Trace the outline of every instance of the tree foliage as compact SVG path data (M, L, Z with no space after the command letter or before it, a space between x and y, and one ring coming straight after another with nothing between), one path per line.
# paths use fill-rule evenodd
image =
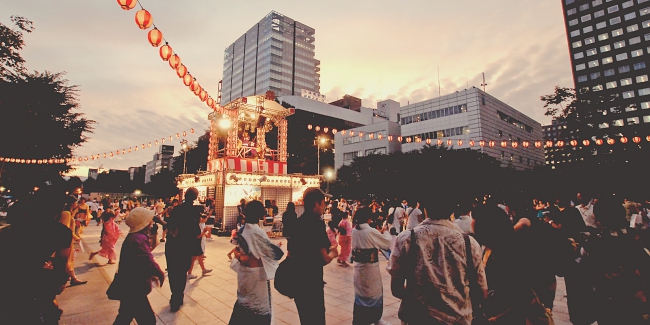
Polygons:
M33 23L25 18L18 16L11 16L11 20L17 29L10 28L0 22L0 78L5 79L10 79L20 74L25 70L24 65L25 61L22 57L19 52L25 45L23 37L23 33L31 33L33 30Z

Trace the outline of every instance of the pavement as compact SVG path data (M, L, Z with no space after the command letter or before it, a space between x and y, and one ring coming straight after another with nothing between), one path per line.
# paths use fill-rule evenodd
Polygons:
M201 277L201 268L196 264L193 273L199 277L187 281L184 304L178 312L172 313L169 306L170 290L167 279L162 287L153 289L148 297L157 318L157 324L171 325L176 324L228 324L237 295L237 278L226 255L233 247L228 237L214 237L206 242L206 267L214 271ZM108 265L105 258L97 256L88 261L89 253L100 249L99 238L102 227L92 222L82 235L81 250L76 253L75 272L78 278L89 281L84 285L67 287L58 298L59 305L63 312L60 324L70 325L95 324L112 324L118 312L119 302L108 300L105 293L117 269L118 264ZM334 262L324 267L326 315L326 324L352 324L352 315L354 298L353 275L353 267L342 267ZM280 294L271 285L275 325L300 324L294 301ZM401 324L397 316L400 300L390 294L390 277L385 269L386 261L381 262L381 271L384 288L384 306L383 319L392 324ZM555 306L553 312L555 325L570 325L566 302L564 280L558 277ZM153 252L154 257L163 270L167 267L163 250L165 243L161 243ZM279 238L271 238L272 243L283 242L282 248L286 250L286 240ZM124 237L120 237L116 246L118 257ZM119 226L125 237L128 232L128 228L124 223Z

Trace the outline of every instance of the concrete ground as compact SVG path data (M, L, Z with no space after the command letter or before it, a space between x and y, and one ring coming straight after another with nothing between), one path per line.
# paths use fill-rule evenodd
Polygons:
M226 255L233 247L229 242L229 238L213 236L213 240L206 243L206 267L214 271L201 277L201 268L196 264L193 273L199 277L188 282L184 304L177 313L170 312L169 300L171 293L167 280L161 288L154 289L148 297L156 315L158 324L227 324L236 300L237 280L235 272L230 269L230 263ZM82 235L83 252L77 252L75 271L79 279L88 280L87 284L67 288L58 298L60 307L64 312L60 323L69 325L84 324L112 324L117 314L120 302L108 300L105 293L117 269L118 264L108 265L105 258L98 256L89 261L89 253L100 249L99 239L101 227L92 222ZM327 324L351 324L354 298L353 276L352 267L343 268L334 262L324 268L326 315ZM273 290L272 296L275 319L275 324L300 324L294 301ZM392 324L401 324L397 316L400 300L391 295L389 285L390 278L385 269L386 261L381 261L382 278L384 285L384 308L383 319ZM562 278L558 278L558 285L554 310L555 325L569 325L564 282ZM164 249L164 242L152 252L162 269L166 268ZM120 227L125 237L128 232L128 228L123 222ZM123 239L121 236L116 246L118 257ZM287 247L285 239L272 239L276 243L283 242L283 249Z

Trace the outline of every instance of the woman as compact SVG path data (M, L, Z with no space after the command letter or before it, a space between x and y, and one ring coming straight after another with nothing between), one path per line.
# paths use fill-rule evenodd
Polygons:
M354 279L355 297L353 315L353 325L364 325L380 323L383 311L383 290L379 262L379 249L386 250L390 249L391 240L390 235L382 230L381 232L369 226L373 221L372 212L369 207L362 206L357 211L354 219L356 226L352 231L352 244L354 267Z
M74 262L76 254L75 251L75 242L80 242L80 237L75 232L76 224L76 220L72 217L72 213L77 210L75 209L76 203L72 197L69 197L67 200L63 210L61 214L60 222L71 230L73 234L73 238L70 244L70 254L69 254L66 266L66 271L70 278L70 285L72 286L86 284L88 281L82 281L77 278L74 271Z
M280 256L276 255L269 239L264 230L259 227L259 221L266 213L263 204L258 201L253 201L247 204L245 211L246 223L239 232L237 238L238 246L234 253L235 259L230 267L237 272L237 279L238 283L237 298L229 324L234 325L244 324L248 325L271 324L272 316L272 308L270 280L274 278Z
M339 246L341 247L339 255L337 261L341 266L348 267L349 265L347 262L349 258L351 251L351 241L352 225L348 216L347 218L345 214L342 219L338 225L339 231Z
M196 238L201 240L201 255L196 256L192 256L192 261L190 267L188 271L187 279L195 279L198 277L192 274L193 268L197 260L202 270L202 275L206 275L208 273L212 272L212 269L206 269L204 262L205 258L206 258L205 253L205 249L206 241L208 230L205 223L208 217L206 215L202 215L200 221L199 226L202 232Z
M108 264L115 264L115 261L117 258L115 250L115 245L118 239L121 235L121 233L118 226L115 222L116 215L114 213L106 212L101 217L103 221L104 225L102 234L101 239L101 250L94 252L90 252L89 260L92 260L93 257L97 255L108 258Z
M207 199L205 205L206 205L205 209L205 213L207 217L207 219L205 223L207 231L207 233L205 237L207 240L212 240L212 228L214 227L215 223L216 216L215 212L214 201L211 199Z
M130 324L134 318L139 325L156 324L156 318L147 297L152 289L152 281L162 286L165 277L163 272L152 256L148 234L153 222L154 211L139 207L133 209L125 220L130 230L122 245L118 270L119 278L122 283L120 287L125 289L125 293L120 299L120 305L118 314L113 325Z
M85 227L86 227L89 217L90 215L91 217L91 212L89 207L86 203L86 200L83 198L81 198L76 211L75 217L77 224L79 227L78 231L78 235L84 234L83 233Z

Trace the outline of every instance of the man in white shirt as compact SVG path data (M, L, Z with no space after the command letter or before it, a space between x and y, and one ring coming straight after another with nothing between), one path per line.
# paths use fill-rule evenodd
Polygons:
M422 221L422 211L418 208L420 207L420 203L416 201L415 206L406 209L406 217L407 219L406 230L411 230L421 223Z
M87 202L88 207L90 208L92 217L96 220L98 226L100 223L100 217L98 214L99 205L96 198L89 202Z
M404 221L406 216L406 212L405 207L407 207L407 202L406 200L402 200L402 202L401 206L393 207L389 209L388 213L389 217L392 213L394 217L394 221L393 224L395 229L398 234L403 230Z
M580 203L574 207L581 213L581 214L586 226L594 228L598 228L596 223L595 218L593 211L593 207L594 207L590 202L590 201L586 199L582 199Z

